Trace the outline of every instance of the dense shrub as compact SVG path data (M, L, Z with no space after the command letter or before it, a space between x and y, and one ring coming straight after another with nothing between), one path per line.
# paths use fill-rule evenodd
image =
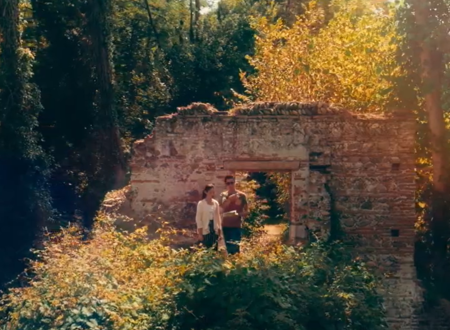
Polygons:
M256 191L261 187L256 181L249 178L247 173L239 172L235 174L240 180L237 181L237 189L245 193L247 197L248 207L248 214L243 223L243 236L247 238L254 238L259 237L265 233L264 224L267 217L264 212L270 207L264 203L264 201L258 199L256 195Z
M265 221L267 217L265 216L264 211L269 207L260 201L255 201L249 209L249 212L243 223L243 236L247 238L255 238L260 236L266 233L264 226Z
M379 329L383 324L383 313L374 278L359 262L352 259L343 245L336 243L331 245L320 243L304 249L275 245L264 247L246 241L245 253L225 259L212 251L198 250L173 250L165 245L165 235L159 240L147 241L143 229L131 234L119 233L106 223L96 229L94 238L88 242L83 242L73 227L49 241L39 260L32 263L33 276L28 287L11 290L2 300L0 329L16 330L39 329L203 329L330 329Z

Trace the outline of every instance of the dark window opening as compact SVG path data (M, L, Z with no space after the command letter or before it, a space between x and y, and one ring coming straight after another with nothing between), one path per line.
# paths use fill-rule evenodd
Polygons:
M399 237L400 233L399 229L391 229L391 237Z

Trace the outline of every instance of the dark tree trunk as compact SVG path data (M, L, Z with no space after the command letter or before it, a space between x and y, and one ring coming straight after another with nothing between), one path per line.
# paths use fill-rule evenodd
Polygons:
M97 81L98 93L97 97L98 103L98 111L97 126L100 128L102 141L105 143L102 147L104 157L102 165L106 167L110 166L114 168L114 188L119 187L125 183L125 173L126 169L120 137L120 133L118 125L114 94L113 77L113 70L110 53L110 36L109 17L111 10L111 5L109 0L90 0L91 10L89 20L90 32L92 44L93 64L95 74Z
M153 17L148 0L144 0L144 3L147 11L149 22L150 28L153 33L157 44L160 49L162 49L159 34L154 21ZM150 40L150 36L149 34L149 38Z
M198 27L199 22L200 18L200 14L201 6L200 0L195 0L195 26Z
M448 160L446 156L446 134L444 118L444 113L441 100L442 96L442 86L445 69L444 57L439 44L439 39L435 37L431 37L434 26L433 21L436 19L429 2L422 0L410 0L411 7L414 13L415 19L415 25L413 28L414 41L419 45L419 52L420 66L419 71L422 81L422 94L424 98L424 104L428 122L430 138L430 144L433 168L433 218L431 226L433 233L436 251L440 254L446 254L447 242L449 234L448 229L448 221L445 216L445 212L448 187L448 180L447 167Z
M18 0L0 0L0 24L2 43L1 47L3 64L2 62L3 69L2 74L4 77L4 81L9 82L9 86L13 88L8 91L3 91L3 95L10 93L9 97L15 102L11 102L8 108L10 111L14 107L20 108L24 94L24 85L22 79L18 74L19 66L19 57L18 53L20 45L19 28L19 17ZM11 113L5 108L2 117Z
M89 0L87 10L87 25L90 42L89 46L91 53L92 68L97 90L96 101L97 111L92 139L92 143L96 145L91 152L93 168L98 172L94 175L95 179L90 183L89 190L85 200L85 221L89 224L96 212L104 194L109 190L122 187L126 181L126 167L117 119L117 115L114 95L113 74L110 51L110 35L109 18L111 11L111 5L110 0Z
M194 6L193 1L195 0L190 0L189 4L190 12L190 21L189 32L190 42L193 43L195 39L194 30Z

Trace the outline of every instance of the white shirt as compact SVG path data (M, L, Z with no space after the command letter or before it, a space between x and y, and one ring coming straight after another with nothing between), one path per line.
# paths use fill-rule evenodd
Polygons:
M217 206L213 203L213 205L209 205L208 203L209 219L212 220L214 219L214 213L216 209Z
M213 205L208 204L204 198L203 200L199 201L197 206L196 219L197 229L202 229L202 234L205 235L209 234L209 224L210 220L214 220L214 228L216 232L222 227L221 222L221 217L219 211L219 204L216 200L212 199Z

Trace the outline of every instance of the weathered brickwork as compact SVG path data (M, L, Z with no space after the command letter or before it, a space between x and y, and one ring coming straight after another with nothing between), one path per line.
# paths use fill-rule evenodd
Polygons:
M320 230L324 235L330 232L330 209L339 214L340 224L345 231L360 238L362 251L369 256L396 259L397 267L393 278L387 282L389 290L397 296L387 300L392 327L405 330L418 328L413 313L416 303L420 301L420 291L416 282L412 263L415 213L414 151L415 119L403 113L380 117L366 117L321 104L278 103L263 103L243 106L228 112L220 112L208 105L194 104L173 114L157 118L153 134L135 143L132 164L132 187L135 192L133 207L135 211L146 213L158 202L179 209L185 218L179 220L185 226L194 225L193 215L196 203L205 184L214 183L218 190L226 189L222 180L227 174L238 170L255 171L287 171L291 173L291 217L290 236L292 240L306 239L308 230Z

